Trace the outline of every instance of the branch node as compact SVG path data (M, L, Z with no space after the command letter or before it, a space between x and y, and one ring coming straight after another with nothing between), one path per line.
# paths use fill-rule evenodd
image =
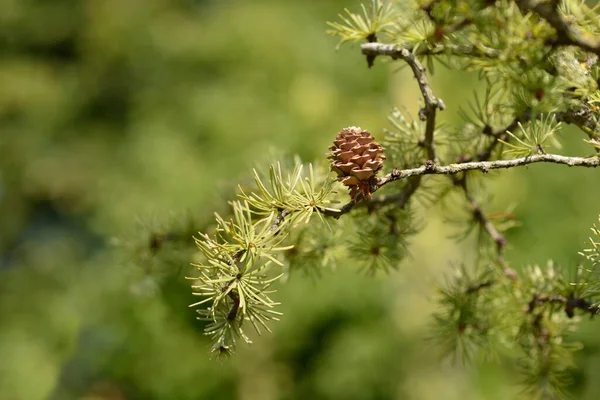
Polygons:
M436 168L436 166L433 160L427 160L425 164L425 171L430 172L430 173L435 172Z

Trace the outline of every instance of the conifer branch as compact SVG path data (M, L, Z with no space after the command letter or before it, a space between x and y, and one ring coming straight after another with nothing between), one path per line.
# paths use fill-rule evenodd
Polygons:
M389 56L393 59L402 59L408 64L417 80L419 87L424 99L425 105L423 109L419 111L419 116L422 120L426 120L425 138L423 144L427 151L428 160L436 161L436 151L434 137L436 113L437 109L444 110L446 106L441 99L435 97L432 89L427 80L425 68L411 51L396 45L376 43L366 43L361 46L361 52L365 55L374 57L380 55L384 55Z
M503 128L495 129L489 126L487 126L484 128L482 133L486 135L491 136L495 138L501 138L508 131L512 131L517 127L519 122L521 122L531 119L528 113L521 115L514 118L512 122Z
M403 59L410 65L418 81L426 103L424 112L428 111L427 104L434 104L436 100L431 89L427 83L424 68L416 58L417 55L439 54L447 50L452 54L465 57L476 56L490 58L498 58L502 53L497 50L480 46L458 45L438 45L430 49L425 47L419 49L414 54L410 50L394 44L372 43L366 43L361 46L361 53L372 56L388 56L395 60ZM587 134L590 139L600 139L600 125L594 116L595 112L587 104L580 107L574 107L566 111L556 113L557 121L563 121L569 124L574 124ZM484 130L484 134L495 136L500 135L517 127L517 123L530 119L530 116L524 115L514 120L507 128L495 131L488 127ZM437 99L441 104L440 110L445 108L444 103ZM600 38L596 38L598 42L598 51L600 51ZM411 64L413 58L418 64ZM532 0L527 0L520 3L528 3ZM492 150L498 143L494 142ZM420 66L421 70L414 66ZM424 81L419 80L423 76ZM428 145L425 140L424 145ZM577 45L577 43L568 43Z
M393 172L383 177L378 179L378 187L382 187L389 182L413 176L436 174L437 175L452 175L467 171L478 170L486 174L489 170L498 169L505 169L537 163L552 163L570 166L576 166L594 168L600 166L600 158L596 156L588 157L570 157L553 154L538 154L530 156L506 160L502 160L471 162L438 166L432 163L427 163L420 167Z
M280 210L275 219L270 229L270 232L275 232L275 234L279 233L277 231L287 215L291 213L292 211L288 209L282 209L284 210Z
M231 322L234 321L237 317L240 305L240 297L236 292L232 290L228 292L227 296L231 299L233 303L227 314L226 319ZM237 265L238 271L242 272L239 263L240 258L244 255L245 251L241 250L232 256L231 263ZM231 281L221 288L222 292L227 292L232 282Z
M396 174L391 173L379 179L378 184L378 188L392 181L420 175L453 175L461 172L477 170L486 173L490 170L495 169L510 168L539 163L550 163L567 165L570 167L581 167L594 168L600 166L600 158L596 156L592 157L568 157L555 154L537 154L535 155L507 160L483 161L476 161L459 164L454 164L439 166L429 163L417 168L412 168L403 170Z
M495 280L491 279L490 280L486 280L477 284L475 284L467 288L467 289L464 294L473 294L477 293L482 289L487 288L493 286L496 282Z
M345 204L342 208L338 209L323 208L319 208L318 211L322 213L323 215L331 217L338 219L343 215L351 211L363 198L360 193L357 197L356 201L351 201Z
M579 128L591 139L600 140L600 125L594 116L595 112L588 104L582 104L579 106L570 108L568 111L556 113L557 120L562 121L568 124L573 124Z
M361 202L365 199L360 194L355 201L351 201L345 204L342 208L337 210L328 208L320 208L319 211L324 215L338 219L343 215L349 212L357 205L380 206L395 203L398 208L404 208L413 194L414 194L420 185L421 181L421 176L413 176L408 179L406 184L402 190L396 194L377 196L367 200L367 202ZM400 171L395 168L393 173L400 173Z
M486 173L495 169L505 169L537 163L552 163L566 165L570 167L575 166L593 168L600 166L600 156L585 157L570 157L553 154L540 154L507 160L468 162L439 166L430 161L421 167L402 170L395 169L390 173L381 178L376 179L375 190L391 182L407 178L419 177L425 175L454 175L462 172L476 170ZM406 186L404 190L396 194L378 197L368 200L372 204L389 204L397 201L399 206L403 206L418 188L420 181L414 180ZM326 216L337 218L351 211L355 205L363 200L363 195L358 195L355 201L350 201L340 209L318 208L319 212Z
M378 196L370 199L369 204L377 206L395 203L398 208L404 208L408 201L411 197L416 191L419 187L421 182L421 176L415 176L408 179L406 184L403 189L399 192L395 194Z
M433 0L421 6L421 10L423 10L432 21L435 21L434 15L433 15L432 11L435 5L439 3L439 0Z
M460 179L453 179L454 184L461 187L467 199L471 206L475 219L485 230L495 243L498 263L502 267L506 275L506 267L504 261L504 254L503 250L507 246L508 242L505 236L499 232L483 211L479 203L468 189L466 176L464 176Z
M600 37L594 35L588 32L584 34L574 27L561 16L558 8L560 0L551 0L547 2L542 2L538 0L517 0L516 2L520 9L524 11L532 10L545 20L556 30L557 36L556 44L561 45L573 45L590 52L600 55Z
M519 116L514 119L511 123L504 128L499 129L495 130L488 126L484 127L483 133L493 137L494 139L486 149L486 150L478 155L478 161L487 161L490 159L493 152L501 140L506 141L510 139L507 133L516 129L519 123L524 120L529 119L529 116Z
M577 107L571 107L568 111L554 113L557 121L575 125L585 133L589 139L596 140L600 139L600 125L594 116L594 112L588 104L583 104ZM479 161L488 161L492 153L500 142L499 139L503 141L509 140L507 133L515 130L520 122L530 121L532 117L529 111L517 117L508 125L504 128L496 129L486 126L482 133L486 135L494 137L494 139L487 149L476 156ZM460 162L472 161L474 157L466 157Z
M475 57L493 59L500 57L502 53L499 50L487 47L479 43L476 45L459 44L446 43L442 44L435 44L430 47L422 47L415 50L413 52L416 56L429 55L435 55L446 54L461 57Z
M598 312L598 308L592 303L583 298L572 295L568 297L560 295L541 295L535 294L528 304L526 312L532 314L535 308L547 303L555 303L564 304L564 310L568 317L569 318L573 318L575 309L579 309L588 313L592 316L596 315Z
M260 334L259 325L268 330L265 322L278 319L268 287L282 275L273 276L272 267L285 265L273 252L289 250L294 246L279 246L287 234L301 223L308 223L311 216L340 218L358 206L379 212L376 219L355 214L357 231L367 233L348 243L350 254L366 260L370 269L394 267L403 255L404 237L419 229L410 224L410 213L403 210L419 189L426 193L424 175L446 175L466 199L469 225L464 237L477 230L479 247L495 253L496 275L488 268L472 278L463 270L452 287L444 293L443 303L448 311L438 320L442 333L452 336L448 342L458 350L465 350L464 343L477 349L492 343L489 327L493 328L496 291L498 284L519 294L506 302L517 300L523 324L522 346L529 357L534 356L539 337L551 351L553 339L546 326L547 315L567 313L559 322L566 324L577 310L596 315L595 294L586 299L564 279L556 281L552 265L545 274L538 268L529 275L519 275L504 263L504 251L508 242L495 218L486 214L472 191L469 171L485 172L540 163L551 163L592 168L600 166L600 154L589 157L571 157L544 153L544 140L556 131L560 121L576 125L590 137L589 143L600 151L600 126L596 107L596 71L589 72L598 58L579 66L580 51L563 55L569 62L558 63L551 57L557 46L574 45L599 54L600 38L585 35L575 23L562 16L558 0L515 0L523 10L536 12L557 30L556 37L545 23L540 37L535 37L533 26L540 20L520 21L518 8L494 9L494 2L485 2L498 26L490 24L470 10L441 14L435 6L452 7L452 1L435 0L414 10L412 17L401 16L416 24L413 32L400 32L401 19L392 7L373 0L370 14L363 6L364 16L348 12L343 24L330 24L343 40L368 40L360 49L371 64L376 57L383 56L406 62L411 69L423 98L418 121L407 121L398 111L392 121L401 133L390 132L388 152L366 131L355 126L343 129L334 141L328 158L339 182L349 189L352 200L337 209L329 208L336 198L334 181L323 171L314 172L311 165L306 177L299 162L292 173L284 174L279 164L270 168L268 183L255 171L257 191L238 195L244 202L234 202L234 219L226 220L217 215L218 226L214 238L202 233L196 242L206 261L196 266L199 271L193 293L204 298L191 306L202 306L199 318L211 322L204 331L213 337L217 354L232 351L237 337L249 342L242 325L251 323ZM483 73L489 85L483 105L478 100L469 126L454 138L445 136L448 132L436 128L437 110L445 110L444 102L435 96L420 58L438 55L461 58L457 66L466 65ZM516 41L531 34L531 53L519 58L526 49L495 40L498 27L517 28ZM449 164L438 157L436 147L471 137L472 132L476 138L465 145L455 164ZM294 256L300 263L309 258L318 258L321 267L331 261L323 236L314 238L319 250L308 249L303 261L296 247ZM372 196L378 189L391 182L403 180L396 193ZM391 165L419 167L393 170L385 176L377 178L386 157ZM503 159L499 155L503 143L519 158ZM547 368L546 352L532 362L534 368ZM581 89L570 72L574 69L586 79ZM151 248L158 248L167 237L158 236L151 238ZM505 69L500 66L518 57L519 67ZM381 37L406 44L383 44L376 41ZM494 128L497 120L510 121L506 127ZM443 184L440 197L449 192L450 186ZM535 379L542 382L547 376L544 371ZM468 36L458 32L470 25ZM515 115L510 110L525 110ZM557 330L556 341L563 339ZM498 81L503 90L496 91ZM514 329L507 337L513 339Z
M435 32L434 35L437 40L441 40L445 35L448 35L460 30L465 27L472 23L472 18L466 17L461 20L451 25L446 26L442 27L438 27Z
M510 139L506 132L514 130L520 122L530 118L527 116L518 116L511 123L504 128L495 129L488 125L484 127L482 134L489 136L494 138L490 144L482 151L474 155L468 154L462 154L458 159L458 163L462 163L471 162L475 160L480 161L489 161L493 152L499 143L501 143L500 140L507 141Z

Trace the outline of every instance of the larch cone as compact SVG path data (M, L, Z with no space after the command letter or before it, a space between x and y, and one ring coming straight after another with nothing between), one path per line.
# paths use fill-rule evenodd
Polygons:
M331 152L328 157L331 161L331 170L337 173L339 181L350 188L350 195L356 201L359 193L364 197L371 197L372 187L376 183L374 178L381 168L386 157L383 155L384 149L374 138L369 132L358 127L353 127L345 128L338 133L336 138L333 143L329 148Z

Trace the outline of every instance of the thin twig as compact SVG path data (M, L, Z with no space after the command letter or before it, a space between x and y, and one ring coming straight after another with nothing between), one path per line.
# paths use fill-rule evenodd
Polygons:
M447 43L441 44L432 44L431 47L427 46L420 47L416 50L413 51L416 56L429 55L447 55L463 57L475 57L491 59L498 59L502 54L502 52L496 49L487 47L479 43L475 45L459 44L453 44Z
M415 176L408 179L406 184L403 189L399 192L394 194L388 195L384 195L375 197L369 201L369 205L382 205L395 203L399 208L404 208L408 201L411 197L416 191L419 187L421 182L421 176Z
M351 211L354 207L359 205L374 206L379 206L387 204L395 203L398 208L404 208L413 194L415 193L419 186L421 181L421 176L415 176L408 179L406 184L402 190L396 194L380 196L375 197L365 202L361 194L358 196L356 201L351 201L347 203L340 209L319 208L319 211L324 215L338 219L343 215Z
M338 219L343 215L349 212L353 209L356 204L362 200L362 195L358 194L356 201L351 201L345 204L342 208L338 209L324 208L322 207L317 210L323 214L323 215L331 217Z
M508 275L507 268L504 262L504 254L503 250L507 246L508 242L505 236L497 230L495 226L485 214L478 202L470 191L468 190L466 176L463 176L462 179L453 179L454 184L461 187L466 197L472 208L474 217L481 227L483 227L492 239L496 245L497 259L499 264L505 272L505 275Z
M473 294L479 292L481 289L486 288L493 286L496 282L495 280L491 279L492 280L487 280L474 285L469 287L465 292L465 294Z
M388 56L394 59L404 59L415 72L414 67L406 57L411 54L418 63L416 56L420 55L435 54L446 52L461 56L479 56L489 58L498 58L502 53L497 50L480 46L452 45L437 45L430 49L426 47L421 48L415 53L411 53L410 50L394 44L366 43L361 46L362 53L374 56ZM576 125L592 139L600 139L600 125L596 119L594 110L587 104L580 107L575 107L564 112L556 113L557 120ZM565 24L570 27L558 13L558 9L553 11L550 4L538 4L531 0L523 0L518 2L521 8L532 9L544 18L549 13L554 15ZM562 40L570 44L578 45L585 49L600 55L600 37L588 38L589 34L585 40L595 43L591 49L579 43L565 39L566 35ZM423 94L426 102L432 98L425 95L432 92L425 79L425 88L429 88ZM530 118L519 118L514 121L515 125L504 131L514 129L517 122L526 120ZM422 83L418 83L423 93ZM493 142L494 148L498 142ZM555 25L549 20L553 26ZM575 36L580 39L580 36Z
M451 34L471 24L473 19L467 17L451 25L438 27L435 31L434 36L436 40L441 41L445 35Z
M401 170L397 174L391 173L383 177L378 179L378 188L392 181L418 175L451 175L466 171L478 170L486 174L489 170L500 169L505 169L537 163L550 163L561 164L570 166L591 167L598 167L600 164L600 158L596 156L588 157L570 157L552 154L540 154L507 160L502 160L471 162L441 166L429 163L417 168Z
M240 306L240 297L236 292L232 291L230 291L228 295L232 300L233 302L232 306L227 315L227 321L232 322L230 321L234 321L237 317Z
M552 154L540 154L515 159L505 160L470 162L438 166L429 161L423 166L416 168L401 170L395 169L390 173L378 179L374 189L378 189L391 182L412 177L418 177L424 175L454 175L462 172L476 170L486 173L490 170L499 169L505 169L537 163L552 163L566 165L571 167L575 166L593 168L600 166L600 157L596 156L584 158L582 157L570 157ZM394 195L389 196L375 197L369 201L373 203L390 203L396 201L405 203L416 190L419 185L420 181L414 181L410 184L407 183L406 190ZM355 201L349 202L340 209L336 210L327 208L319 208L319 211L324 215L336 218L351 211L353 207L363 199L360 194Z
M281 224L284 220L287 215L291 213L291 211L287 209L282 209L284 210L280 210L273 224L270 229L270 232L276 232L279 228Z
M426 69L411 51L401 46L393 44L371 43L366 43L361 46L362 54L380 56L388 56L395 60L400 58L408 63L416 78L425 101L426 107L437 107L443 110L445 106L443 102L435 97L426 77Z
M568 111L556 113L556 120L569 124L573 124L580 128L591 139L600 139L600 126L596 120L593 110L586 104L576 107L571 107ZM486 149L482 152L477 154L476 159L480 161L488 161L493 152L500 142L499 140L508 141L509 137L507 133L515 130L520 122L529 121L532 117L531 113L528 111L514 118L512 122L504 128L497 129L487 126L483 129L483 134L489 136L494 137L494 139ZM460 162L473 161L473 157L464 156Z
M522 115L514 118L512 122L504 128L494 130L490 127L485 126L483 133L493 137L494 139L486 149L486 150L479 154L478 155L478 161L487 161L490 159L493 152L501 140L505 141L509 140L508 132L512 131L517 128L518 124L522 121L529 118L529 116Z
M425 12L426 12L429 18L433 21L435 21L434 15L433 15L432 11L435 5L439 4L439 0L433 0L421 6L421 9Z
M427 150L427 154L428 160L436 161L436 150L434 137L436 113L437 109L444 110L446 106L441 99L436 98L427 80L426 69L412 52L407 49L397 45L376 43L367 43L360 46L362 53L368 56L375 56L382 55L389 56L393 59L402 59L409 65L417 81L425 103L424 107L419 113L420 118L427 121L425 131L424 146Z
M494 138L492 140L485 150L474 155L464 154L460 156L458 163L472 162L473 160L482 161L489 161L493 152L500 142L500 140L504 141L508 141L510 138L507 132L515 129L520 121L524 120L526 118L522 117L517 117L508 125L505 128L495 129L488 125L484 127L482 134Z
M568 297L560 295L541 295L535 294L528 304L526 311L528 313L532 313L536 307L540 306L546 303L555 303L564 304L565 306L564 310L569 318L573 318L575 309L579 309L588 313L592 316L598 313L598 307L594 306L594 303L588 301L580 297L575 297L573 293Z

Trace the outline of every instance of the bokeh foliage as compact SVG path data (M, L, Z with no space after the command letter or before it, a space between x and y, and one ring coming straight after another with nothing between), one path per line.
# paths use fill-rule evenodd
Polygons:
M424 231L414 239L410 257L386 277L366 278L351 259L343 259L315 282L313 274L292 273L276 294L283 314L272 335L253 337L255 343L221 365L208 359L210 344L189 305L195 301L184 278L195 255L192 236L213 228L213 211L225 213L237 185L252 185L251 169L268 170L266 155L274 147L277 160L296 153L306 160L321 160L336 131L353 123L370 129L375 135L388 125L385 119L394 104L416 113L418 93L408 71L382 67L367 71L364 59L348 49L335 53L336 40L325 36L326 23L345 7L360 7L346 2L153 0L5 1L0 2L0 225L0 399L39 399L358 398L512 398L511 367L483 365L477 374L440 363L423 338L430 336L430 281L441 279L451 259L462 259L472 249L448 239L451 228L440 223L442 217L428 219ZM599 211L594 171L567 170L557 166L532 166L524 171L507 172L493 183L491 209L504 210L518 198L517 213L524 226L509 232L508 260L515 265L544 262L548 257L574 268L581 261L577 253ZM450 73L438 65L432 83L448 106L449 119L479 88L476 75ZM597 326L592 323L579 333L587 351L578 355L581 368L573 390L583 398L596 399L599 388L593 376L599 365ZM563 140L565 152L580 153L585 145L571 131ZM321 258L310 232L305 232L306 250Z

